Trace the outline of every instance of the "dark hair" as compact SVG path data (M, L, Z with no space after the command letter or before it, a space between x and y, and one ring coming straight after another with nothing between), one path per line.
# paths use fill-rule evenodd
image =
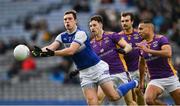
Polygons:
M74 10L69 10L65 12L64 15L71 14L73 15L74 19L77 19L77 15L76 17L77 12Z
M99 15L94 15L96 16L92 16L90 20L90 22L94 20L95 21L102 23L103 23L103 18Z
M121 12L121 17L131 16L129 17L131 17L131 21L134 21L134 15L132 13L128 12L123 12L122 14Z
M148 24L152 24L151 20L141 20L140 23Z

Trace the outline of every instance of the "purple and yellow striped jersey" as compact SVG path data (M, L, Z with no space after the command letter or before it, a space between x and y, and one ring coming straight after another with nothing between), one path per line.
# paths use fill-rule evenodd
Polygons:
M100 58L102 60L103 60L109 64L110 74L115 74L120 73L125 71L125 67L122 61L124 59L118 55L120 54L114 49L116 49L116 45L120 40L121 39L119 35L117 33L109 32L104 32L102 36L103 36L101 40L96 40L95 38L91 40L91 44L92 48L95 52Z
M133 50L126 54L124 56L125 61L129 72L133 72L137 70L138 70L139 54L139 49L138 49L136 44L141 42L142 41L142 37L140 36L136 30L134 30L133 33L129 34L126 34L122 31L118 34L128 42L126 43L128 43L132 46Z
M158 56L156 54L156 56L149 53L145 53L144 51L140 50L140 54L145 60L149 71L150 77L150 79L154 79L165 78L175 75L176 75L176 71L173 66L171 60L171 58ZM169 45L169 41L168 40L165 36L159 35L155 35L152 41L146 44L147 47L153 50L161 50L161 47L164 45Z

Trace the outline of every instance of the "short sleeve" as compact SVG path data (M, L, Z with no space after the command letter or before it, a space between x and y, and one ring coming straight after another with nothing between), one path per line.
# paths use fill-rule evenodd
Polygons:
M109 36L115 43L117 43L121 40L121 36L117 33L114 33Z
M80 44L81 45L87 40L87 36L85 32L83 31L78 31L77 33L76 31L75 37L73 41L74 42L76 42Z
M159 42L161 46L168 44L169 44L169 42L167 38L168 37L163 36L161 37Z
M63 34L59 34L55 39L57 41L61 43L62 43L62 36L61 35Z

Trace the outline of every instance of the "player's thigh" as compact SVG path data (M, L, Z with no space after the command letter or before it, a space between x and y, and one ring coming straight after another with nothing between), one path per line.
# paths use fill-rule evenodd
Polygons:
M148 100L153 100L157 98L157 97L163 93L163 89L161 87L151 84L150 83L146 89L145 94L145 99Z
M176 104L176 105L180 105L180 88L176 89L175 91L171 92L170 93L170 94L174 100Z
M119 99L119 95L114 86L113 80L112 82L111 80L106 82L105 82L100 85L105 95L109 98L115 100L115 99Z
M97 91L97 87L84 87L82 88L84 96L89 104L90 101L92 104L92 102L97 104L98 102Z

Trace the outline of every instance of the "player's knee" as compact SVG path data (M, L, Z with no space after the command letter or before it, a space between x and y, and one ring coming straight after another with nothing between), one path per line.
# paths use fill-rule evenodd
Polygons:
M97 105L98 103L98 99L93 97L88 97L87 100L88 105Z

